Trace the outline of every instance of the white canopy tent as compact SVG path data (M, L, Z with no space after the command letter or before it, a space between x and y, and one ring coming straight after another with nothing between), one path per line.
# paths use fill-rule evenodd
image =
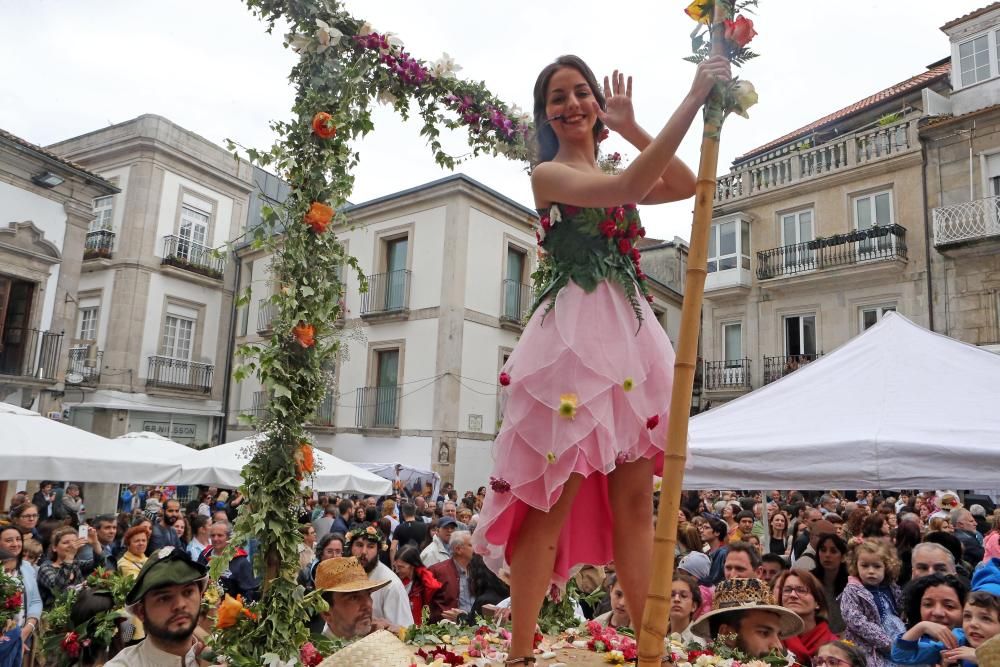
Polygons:
M861 489L992 488L1000 466L1000 355L955 340L917 326L901 315L889 313L876 325L833 352L756 391L691 419L689 438L689 462L683 485L689 489Z
M193 454L196 450L183 444L171 440L159 434L147 431L129 433L118 437L112 441L129 448L129 452L134 455L155 456L174 461L179 457Z
M252 437L197 451L191 452L177 460L182 464L182 470L172 481L177 484L189 484L214 485L233 488L243 484L241 470L251 457L254 441ZM387 480L314 447L317 470L309 485L316 491L345 492L377 496L389 494L392 486Z
M425 484L432 484L432 498L437 498L441 488L441 477L437 472L419 469L397 463L357 463L358 466L392 482L399 481L407 488L411 488L416 485L422 490Z
M111 440L10 404L0 402L0 477L7 480L28 479L51 479L98 483L110 483L133 482L143 484L163 484L169 482L180 473L180 465L176 458L161 452L141 452L116 440Z

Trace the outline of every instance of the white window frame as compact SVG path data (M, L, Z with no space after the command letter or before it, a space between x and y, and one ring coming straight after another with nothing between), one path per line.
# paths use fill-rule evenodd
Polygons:
M817 354L819 348L817 318L816 312L805 312L803 313L795 313L782 316L782 328L783 348L784 356L787 357L813 355ZM807 318L812 318L814 342L813 340L814 353L810 353L803 351L798 351L792 352L789 347L788 333L788 320L796 318L800 321L798 325L800 346L804 344L805 332L804 320Z
M94 217L91 221L89 227L89 231L109 231L113 229L114 195L109 195L93 199L92 212Z
M957 90L968 88L997 77L1000 72L1000 31L994 27L970 36L952 45L952 86ZM974 81L967 81L963 73L961 47L974 43L977 39L986 38L986 55L989 73L986 77L981 79L976 76ZM975 64L975 51L973 51L973 76L977 68Z
M721 338L722 358L727 366L731 363L735 366L740 365L744 357L743 348L744 344L743 335L743 323L741 319L738 321L729 321L721 323ZM740 334L740 348L737 354L734 358L730 359L726 332L728 327L734 327L738 327Z
M859 307L859 332L863 332L870 328L865 326L865 313L874 312L876 317L875 321L871 326L878 324L887 312L897 312L897 303L886 303L877 305L863 306Z
M895 224L895 214L893 198L893 190L890 188L879 190L851 196L851 212L853 220L853 226L855 230L859 230L858 208L858 202L865 199L870 200L870 209L873 222L872 226L888 227ZM889 215L890 219L888 222L877 220L876 215L875 198L880 195L887 195L889 204Z
M182 208L178 236L193 244L199 245L207 249L210 244L209 234L211 219L211 212L203 210L189 203L183 203ZM201 230L201 239L199 241L197 231Z
M78 312L78 325L77 329L78 335L78 339L82 341L96 341L98 332L99 316L100 306L89 306L87 307L81 307Z
M751 231L749 221L738 218L717 222L712 222L709 240L708 273L742 269L750 271L750 237ZM735 253L720 254L721 243L721 226L731 224L735 226ZM720 268L721 261L735 258L735 265L727 268ZM746 236L747 248L743 248L743 237L744 225L746 230Z
M816 236L816 222L814 209L811 207L783 213L779 214L779 223L782 242L781 246L788 246L815 240ZM795 218L795 224L796 234L798 237L801 226L801 216L808 213L810 217L810 222L811 238L807 239L803 239L799 238L795 240L788 239L785 234L785 224L786 218Z
M194 347L197 323L195 319L184 317L176 314L168 313L165 317L161 334L160 355L168 358L185 361L191 361ZM187 343L186 356L182 355L181 335L186 327Z
M981 33L960 42L957 46L957 72L959 76L962 88L968 87L989 79L994 75L994 56L996 45L995 37L991 39L991 32ZM961 54L962 47L972 44L972 52L969 56L972 60L972 73L974 80L967 81L963 60L965 60ZM984 54L986 59L986 66L988 71L985 77L979 78L978 71L983 65L977 63L977 54ZM975 48L975 43L980 40L985 40L985 47L980 51Z

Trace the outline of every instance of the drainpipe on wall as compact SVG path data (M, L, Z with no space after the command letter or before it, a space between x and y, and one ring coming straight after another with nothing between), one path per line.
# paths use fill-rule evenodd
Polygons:
M928 209L929 204L928 197L928 181L927 177L928 157L928 148L926 139L919 138L921 146L922 160L921 172L922 182L922 201L925 243L926 282L928 301L928 329L934 332L934 299L931 263L932 259L931 248L933 241L933 236Z
M229 326L225 367L225 382L223 388L223 416L219 431L219 439L218 444L226 443L230 396L233 367L233 359L235 348L235 333L238 314L238 308L242 263L238 255L233 251L236 263L234 290L234 295Z

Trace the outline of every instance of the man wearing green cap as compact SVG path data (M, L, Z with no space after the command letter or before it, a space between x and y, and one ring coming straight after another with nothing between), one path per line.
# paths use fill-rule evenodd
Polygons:
M197 667L208 664L196 658L202 647L193 635L197 625L201 600L207 581L207 568L192 561L185 550L169 546L156 550L144 565L126 599L126 609L143 622L146 634L145 640L120 652L106 667Z

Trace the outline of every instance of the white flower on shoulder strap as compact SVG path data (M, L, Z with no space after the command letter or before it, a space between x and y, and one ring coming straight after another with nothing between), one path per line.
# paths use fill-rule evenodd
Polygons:
M550 220L553 225L557 223L561 222L561 212L557 204L553 204L550 208L549 214Z

